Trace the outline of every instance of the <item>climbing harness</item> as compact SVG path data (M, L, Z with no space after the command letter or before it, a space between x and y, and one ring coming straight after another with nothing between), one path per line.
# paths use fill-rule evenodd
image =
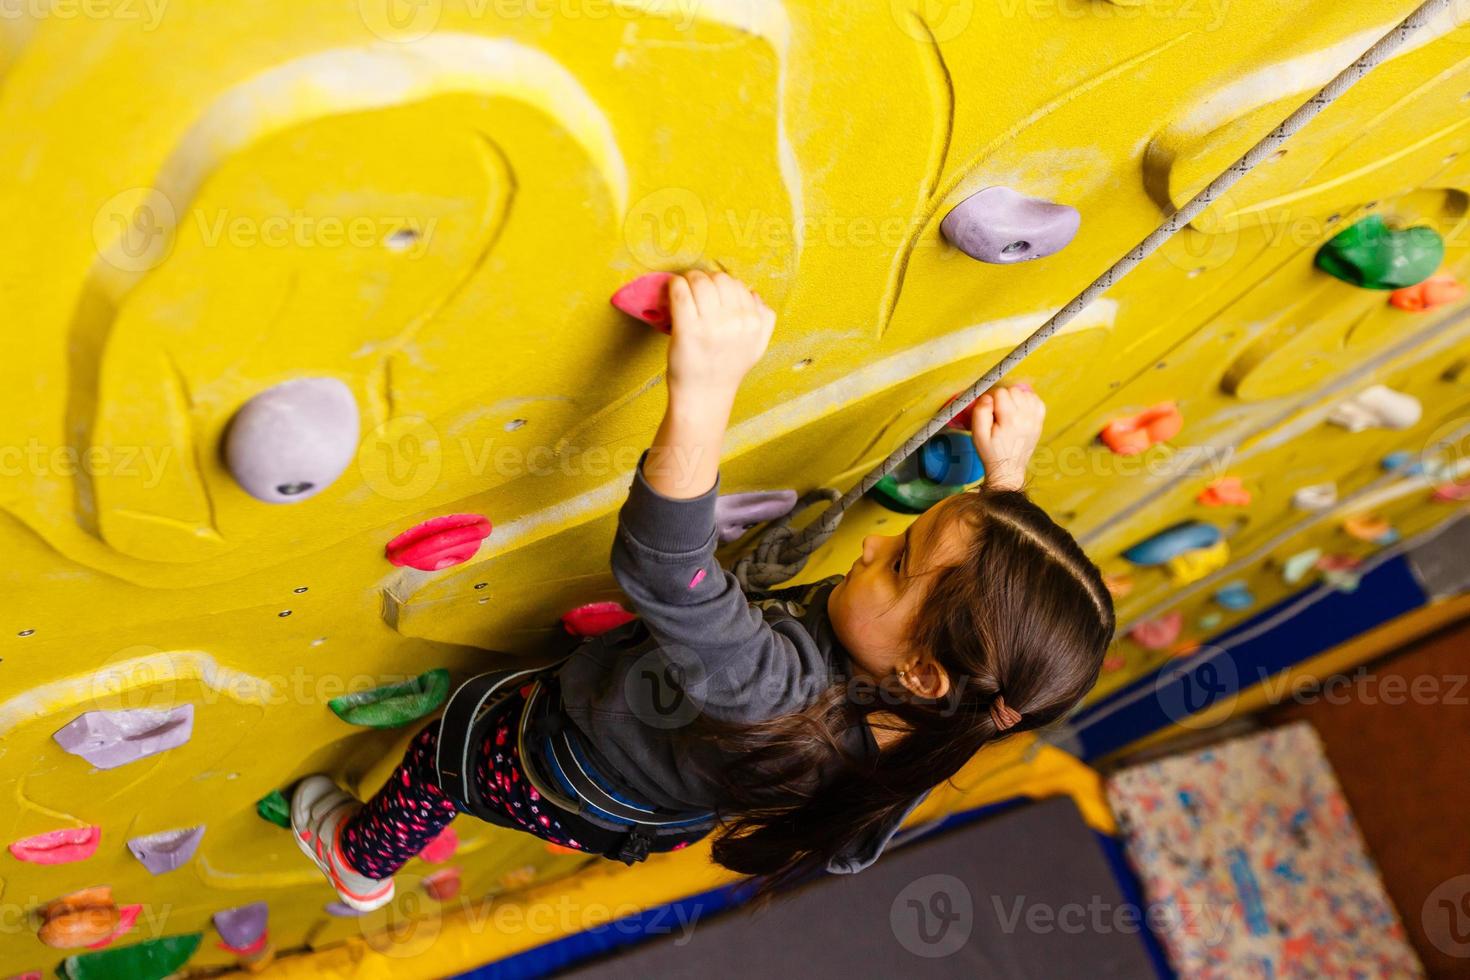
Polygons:
M790 515L767 528L757 539L753 553L737 562L735 573L743 588L765 590L799 573L812 553L833 535L848 508L938 432L961 407L988 391L1041 345L1188 224L1360 80L1385 61L1437 15L1448 9L1455 0L1427 0L1245 153L1187 203L1172 213L1162 224L1091 283L966 390L953 399L912 436L800 532L790 528ZM823 488L801 498L808 505L823 496L837 497L837 491Z
M714 826L713 812L671 812L640 805L618 789L591 758L591 752L561 712L556 676L564 658L544 667L494 670L467 680L450 698L442 719L435 762L440 786L466 811L487 822L516 829L515 824L483 800L475 785L474 756L489 734L493 706L525 686L531 687L516 728L522 771L530 785L546 802L617 836L615 843L604 856L630 864L644 860L660 837L685 838Z

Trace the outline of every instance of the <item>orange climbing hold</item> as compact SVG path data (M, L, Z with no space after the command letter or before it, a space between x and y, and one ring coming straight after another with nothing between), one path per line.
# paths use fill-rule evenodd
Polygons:
M1241 477L1228 476L1218 479L1207 486L1196 498L1201 505L1209 507L1221 507L1225 506L1246 507L1252 503L1252 495L1244 486Z
M1174 402L1165 402L1154 406L1136 415L1113 420L1104 427L1099 437L1112 451L1120 455L1135 455L1145 451L1154 445L1168 441L1178 435L1183 426L1183 416Z
M1399 309L1411 312L1422 312L1455 302L1465 297L1467 291L1466 286L1458 281L1453 275L1441 273L1434 275L1420 283L1393 291L1390 296L1390 303Z
M1164 650L1170 648L1179 640L1184 624L1184 615L1180 612L1176 611L1164 615L1156 619L1138 623L1128 633L1129 638L1140 647L1150 650Z
M461 872L456 868L451 867L433 873L425 877L422 884L425 891L434 900L442 902L449 901L458 895L462 886Z
M1130 594L1134 587L1134 581L1131 575L1122 573L1118 574L1104 574L1105 587L1113 598L1123 598Z
M45 907L41 912L42 923L39 930L39 937L43 943L54 948L67 949L86 947L109 941L121 928L121 913L113 900L110 886L96 886L66 896Z

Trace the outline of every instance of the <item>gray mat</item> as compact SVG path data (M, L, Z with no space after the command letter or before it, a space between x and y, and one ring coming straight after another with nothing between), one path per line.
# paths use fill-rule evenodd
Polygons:
M563 975L583 980L635 977L657 980L711 980L798 976L803 980L932 977L1004 978L1008 980L1119 978L1145 980L1156 976L1142 941L1136 907L1126 906L1102 850L1069 797L1035 803L891 852L870 869L855 876L829 876L756 915L738 909L659 938Z

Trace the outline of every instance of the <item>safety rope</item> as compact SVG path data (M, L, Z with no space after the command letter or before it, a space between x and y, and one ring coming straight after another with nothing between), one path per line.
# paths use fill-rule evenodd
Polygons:
M1380 39L1272 131L1242 155L1201 192L1169 216L1159 227L1110 267L972 385L949 402L919 430L799 533L790 527L792 514L765 529L757 539L753 552L737 561L734 572L745 589L768 589L798 574L812 553L833 535L848 508L947 424L958 411L992 387L1036 349L1188 224L1366 75L1398 51L1414 35L1456 0L1428 0ZM801 507L838 494L835 490L822 488L802 498Z

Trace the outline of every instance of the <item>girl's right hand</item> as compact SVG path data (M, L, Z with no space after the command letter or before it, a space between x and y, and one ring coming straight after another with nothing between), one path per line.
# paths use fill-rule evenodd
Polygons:
M1027 384L1008 388L998 388L986 393L977 401L972 414L972 438L986 470L985 484L996 489L1017 490L1024 486L1027 466L1039 442L1046 411L1044 402Z
M776 319L775 313L745 284L723 272L710 276L697 269L671 279L668 286L672 317L671 339L668 351L668 383L671 395L732 400L742 380L764 353L772 335Z

